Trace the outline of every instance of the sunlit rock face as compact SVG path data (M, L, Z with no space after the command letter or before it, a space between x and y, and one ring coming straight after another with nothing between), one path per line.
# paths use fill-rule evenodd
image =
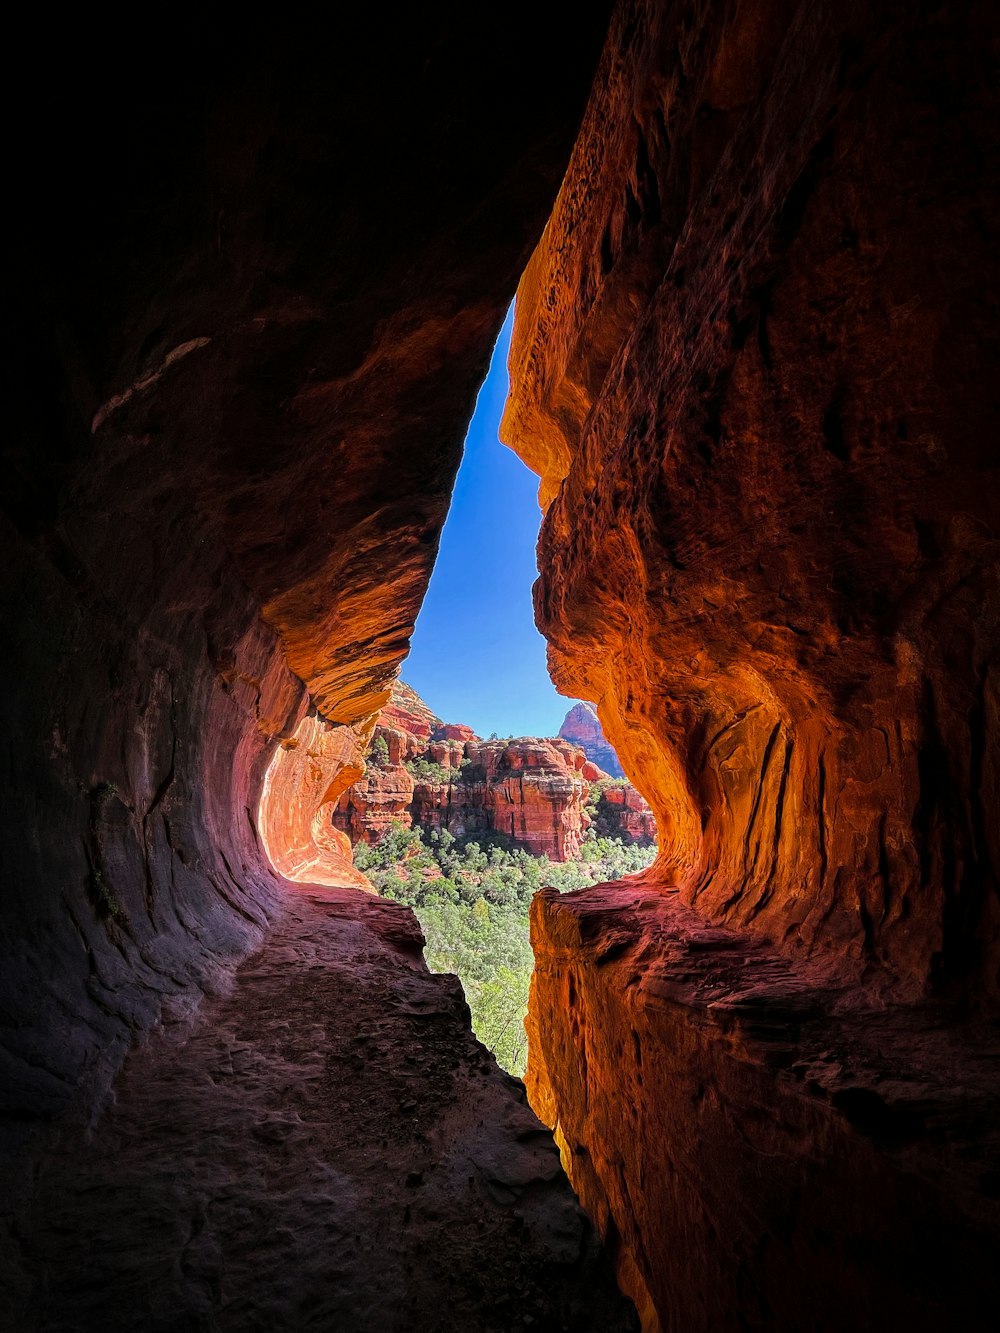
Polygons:
M979 55L992 42L992 6L964 6L961 20L919 18L901 4L701 4L682 17L674 6L624 3L555 214L519 288L503 436L539 474L545 507L536 608L559 689L598 701L604 731L660 818L664 872L703 913L772 938L780 947L912 996L953 976L996 991L998 920L997 546L1000 497L992 438L999 382L993 364L996 191L996 107Z
M442 725L440 721L414 689L398 679L392 683L389 698L383 706L378 718L380 727L402 733L413 741L427 743L433 735L435 739L446 739L442 732Z
M620 4L590 107L554 215L519 287L503 437L539 475L544 509L535 610L560 691L596 701L602 728L659 819L661 857L639 900L627 886L535 900L529 1085L535 1107L564 1135L568 1170L620 1249L620 1269L654 1330L936 1327L951 1320L945 1274L956 1275L964 1326L980 1328L997 1297L981 1257L997 1240L988 1132L997 1104L988 1060L969 1054L996 998L998 945L998 544L1000 505L996 452L997 84L982 55L997 42L995 6L928 12L893 3L641 4ZM928 1252L925 1236L945 1233L956 1208L969 1246L942 1259ZM993 1110L981 1112L954 1091L976 1086ZM858 1260L869 1246L886 1256L883 1268ZM764 950L744 977L740 953ZM729 930L725 947L696 925ZM679 913L696 908L694 940ZM856 1053L873 1032L878 1052Z
M605 737L594 705L582 701L568 711L559 731L560 736L583 749L589 759L610 776L619 778L624 775L619 759Z
M332 725L313 715L302 720L293 736L280 743L265 774L258 814L259 833L269 862L286 879L307 883L372 890L369 881L353 868L351 843L347 836L333 826L332 815L341 793L364 772L363 750L366 733L352 727Z
M336 882L337 840L323 820L372 717L386 700L425 587L475 396L513 290L558 189L605 27L598 7L569 33L534 14L539 39L525 42L518 22L454 25L443 11L382 18L354 12L304 24L297 14L175 15L136 60L120 59L121 32L103 32L101 15L80 15L36 39L47 51L46 119L23 129L8 161L8 186L20 200L9 248L10 394L4 448L3 710L10 755L3 781L2 1092L16 1132L105 1080L131 1039L167 1009L185 1010L259 940L288 873ZM497 100L497 86L533 87L532 99ZM266 773L274 801L258 813Z
M586 808L594 784L608 776L589 761L583 749L561 738L524 737L511 740L482 740L465 724L443 724L409 686L396 681L389 702L379 716L364 776L343 788L325 816L353 842L374 842L397 821L429 831L445 829L457 837L499 834L528 851L561 862L577 858L591 820ZM650 843L656 841L655 816L642 797L628 785L603 790L597 805L599 832L629 842Z
M495 832L509 838L533 855L543 855L560 862L577 857L589 819L584 808L591 788L582 771L586 762L583 752L568 744L543 738L526 737L510 741L469 741L462 747L468 765L457 782L418 781L414 789L413 820L423 827L445 827L457 835Z

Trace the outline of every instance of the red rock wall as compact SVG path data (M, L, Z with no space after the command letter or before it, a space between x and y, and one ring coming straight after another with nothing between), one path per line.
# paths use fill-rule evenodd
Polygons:
M467 741L463 751L470 764L459 781L446 784L416 781L412 810L414 823L428 828L445 827L456 835L495 832L509 837L531 854L561 862L576 858L589 820L584 808L591 785L582 773L586 761L583 752L565 743L536 738L523 738L512 741Z
M584 752L564 743L525 737L512 742L450 739L425 743L421 737L383 726L381 720L374 734L386 740L390 755L385 766L369 760L365 776L342 794L332 809L333 826L347 834L352 842L374 842L397 820L427 829L445 828L456 836L498 833L511 838L533 855L546 855L559 862L577 857L589 819L585 807L593 775L587 776ZM428 760L455 773L448 781L411 775L405 764L407 759ZM468 728L453 726L439 731L468 732Z
M257 815L260 838L269 862L287 880L374 891L368 880L353 868L350 839L333 824L333 812L343 791L360 776L364 766L362 757L364 734L351 727L335 727L315 715L304 718L292 736L284 740L274 754L265 774Z
M689 7L633 1L620 5L597 88L554 215L520 286L503 436L540 475L545 506L536 607L559 689L596 700L606 733L661 820L664 874L709 916L755 931L855 978L872 974L907 995L963 976L996 991L998 922L997 540L1000 504L994 436L999 380L994 367L997 105L988 56L996 39L994 7L979 3L942 11L900 3L704 3Z
M619 837L628 842L655 843L657 839L657 828L654 812L641 795L629 784L603 786L597 801L595 823L597 833L602 836Z
M531 853L561 862L579 857L583 837L591 821L586 809L594 782L605 777L577 746L561 738L482 741L467 725L439 723L413 689L398 680L374 730L374 739L386 742L384 760L370 750L363 778L344 770L349 782L340 786L318 822L332 820L334 829L347 835L352 843L374 843L396 821L430 830L445 828L455 836L501 834ZM656 842L655 816L643 798L631 786L614 786L603 792L599 806L602 833L632 842ZM406 765L412 760L427 761L448 772L449 777L413 775Z
M2 1088L12 1134L67 1106L88 1079L91 1095L135 1035L165 1011L189 1005L258 941L283 884L263 851L256 825L266 771L281 740L270 789L290 799L263 815L275 863L290 873L336 860L336 840L315 825L337 779L333 750L349 756L397 672L430 571L467 424L506 306L559 185L603 30L599 10L569 33L533 12L540 43L524 43L516 11L483 25L442 5L407 16L242 14L236 25L211 8L173 10L151 47L96 12L68 14L56 29L24 34L24 51L45 51L45 93L28 113L19 90L6 181L10 197L5 361L11 380L3 458L2 705L9 760L3 776ZM496 98L497 86L533 87L531 102ZM560 36L558 68L548 53Z
M535 608L559 689L596 702L604 731L659 818L661 859L642 883L536 898L528 1086L533 1104L564 1139L566 1168L618 1253L619 1270L651 1330L992 1328L998 1299L990 1253L1000 1238L995 1202L996 1032L1000 803L997 799L1000 509L997 449L998 38L996 6L777 0L684 4L622 0L556 211L519 287L503 437L540 476L544 509Z
M817 973L750 942L745 935L710 925L656 885L627 881L560 896L545 890L532 904L532 941L536 956L529 1019L528 1093L538 1114L555 1127L566 1168L579 1195L615 1253L621 1283L643 1315L643 1333L741 1333L745 1330L871 1331L964 1329L984 1333L994 1326L1000 1288L994 1254L1000 1231L1000 1205L993 1187L996 1137L995 1037L971 1038L953 1020L911 1007L872 1011L861 1020L835 1012L838 995L825 989Z

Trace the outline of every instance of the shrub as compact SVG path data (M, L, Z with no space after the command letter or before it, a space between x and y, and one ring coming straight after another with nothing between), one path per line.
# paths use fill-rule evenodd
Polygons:
M387 741L383 735L377 734L372 743L366 759L375 766L381 768L388 766L389 762L389 749Z

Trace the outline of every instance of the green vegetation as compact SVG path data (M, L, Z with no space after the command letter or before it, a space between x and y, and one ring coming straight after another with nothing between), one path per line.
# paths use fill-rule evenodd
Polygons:
M107 884L99 870L93 870L90 877L91 891L96 903L99 914L105 918L111 918L123 922L126 920L124 908L116 896Z
M428 759L420 758L405 761L405 767L414 779L428 783L447 783L465 780L471 761L467 759L462 759L457 768L449 767Z
M367 754L367 761L377 767L388 767L390 755L388 744L384 736L376 735Z
M414 907L427 941L425 956L432 971L457 973L463 984L477 1035L507 1071L522 1077L525 1068L526 1044L523 1025L533 958L528 938L528 910L533 893L546 886L565 892L634 873L648 866L656 855L656 847L635 847L587 832L580 861L559 864L527 853L499 835L457 839L446 830L423 832L396 822L372 848L361 844L355 850L355 866L367 875L382 895Z

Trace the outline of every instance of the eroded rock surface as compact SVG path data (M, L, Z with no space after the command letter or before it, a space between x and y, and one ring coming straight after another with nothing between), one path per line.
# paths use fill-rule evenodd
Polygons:
M55 31L21 32L27 50L46 50L47 97L12 147L7 185L20 199L7 249L11 395L3 456L2 706L7 747L0 854L4 868L0 973L3 1132L17 1148L32 1123L63 1111L82 1090L95 1102L131 1040L168 1007L190 1006L260 940L282 887L256 833L259 798L277 746L305 787L274 779L291 802L271 822L272 850L287 872L335 879L336 846L315 819L338 779L333 750L352 768L369 718L385 702L426 584L476 393L514 287L557 191L605 27L599 6L561 37L558 68L509 21L489 29L441 10L398 14L390 26L368 12L242 14L236 24L218 11L180 7L147 44L107 15L74 13ZM494 89L510 78L536 89L531 104L500 105Z
M506 1333L515 1328L625 1333L639 1327L562 1172L552 1138L525 1104L522 1085L503 1074L473 1036L458 980L428 974L420 958L420 931L410 911L348 890L303 889L288 897L264 948L238 971L231 994L205 1005L196 1026L162 1034L131 1055L115 1087L114 1104L85 1144L75 1140L43 1160L33 1205L17 1219L21 1290L5 1308L6 1327L50 1333L181 1329L335 1329L350 1333Z
M556 209L519 289L503 437L539 473L544 506L535 608L559 689L596 702L605 733L659 818L664 875L708 916L770 936L778 946L910 996L949 981L997 992L1000 943L997 671L1000 495L993 426L1000 408L995 346L1000 118L992 63L998 11L984 2L941 11L899 3L702 2L689 8L627 0L618 7L597 84Z
M557 1130L564 1163L585 1206L609 1237L623 1285L635 1298L646 1331L735 1333L739 1330L956 1330L985 1333L994 1326L1000 1290L994 1255L1000 1228L1000 1090L993 1029L970 1027L950 1005L901 1006L857 1012L849 990L830 989L821 972L706 921L657 884L631 880L560 896L551 890L535 896L531 938L536 955L530 1016L528 1087L534 1109Z
M304 1327L345 1306L336 1276L389 1327L408 1290L401 1243L379 1228L340 1230L378 1195L336 1172L377 1175L382 1139L365 1141L366 1116L402 1085L376 1082L367 1112L346 1051L362 1010L371 959L288 946L260 1008L248 994L213 1008L238 962L259 947L293 877L343 883L348 849L328 810L360 765L372 718L386 700L427 582L473 403L514 288L558 189L607 20L598 4L565 31L560 16L507 10L502 21L446 5L385 15L365 8L240 12L177 5L148 38L110 12L22 15L14 49L44 53L44 89L30 110L15 85L8 119L20 127L7 159L10 234L5 251L7 411L2 458L0 694L5 750L0 848L0 1279L11 1276L22 1326L193 1328L216 1316L232 1328ZM97 1113L125 1051L157 1022L186 1020L204 1000L220 1032L203 1026L176 1057L143 1050L90 1154L77 1143L47 1162L35 1223L16 1211L31 1194L48 1127L71 1113ZM412 1079L419 1097L447 1096L449 1063L474 1049L453 992L436 1057ZM492 1066L474 1064L447 1133L476 1140L479 1114L507 1114L491 1097ZM292 1105L330 1127L326 1146L291 1161L281 1144L303 1142ZM503 1284L485 1247L475 1263L483 1308ZM220 1076L247 1039L248 1082ZM447 1323L449 1282L437 1269L435 1308ZM373 1252L342 1264L340 1248L368 1242ZM473 1213L437 1257L463 1247ZM498 87L532 87L531 99L500 99ZM458 1309L472 1309L472 1267ZM377 1063L406 1066L398 1046Z
M569 1168L632 1277L649 1330L991 1326L997 1306L988 1252L996 1246L994 1020L1000 980L1000 711L1000 478L996 448L999 133L997 7L784 0L678 4L619 3L590 106L555 211L518 291L503 437L539 475L544 510L535 609L560 691L595 701L604 732L658 817L661 857L642 894L599 890L536 904L537 974L529 1064L533 1103L566 1136ZM881 1044L870 1081L856 1082L852 1049L869 1028ZM972 1014L987 1057L968 1057L960 1025ZM789 1070L816 1062L819 1096ZM702 928L669 924L684 908L698 911ZM755 1021L782 1038L755 1043ZM941 1255L930 1237L960 1237Z

